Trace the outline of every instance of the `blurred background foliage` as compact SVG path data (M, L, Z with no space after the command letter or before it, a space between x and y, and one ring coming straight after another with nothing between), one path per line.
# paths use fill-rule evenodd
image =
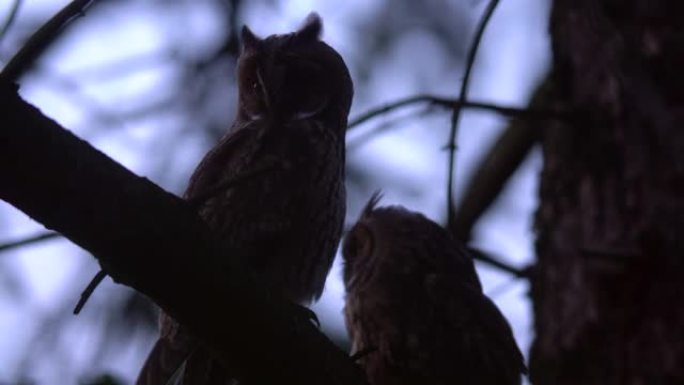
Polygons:
M324 19L324 39L341 53L350 68L356 87L351 119L374 107L405 97L424 94L455 98L460 86L465 56L477 22L486 4L479 0L358 0L340 1L222 0L98 0L56 40L20 82L22 97L127 167L179 195L200 158L228 128L234 116L236 102L235 63L239 50L238 31L245 22L260 36L293 31L310 11L317 11ZM47 384L132 382L156 336L156 309L147 299L106 279L78 317L71 314L82 289L99 268L93 259L64 239L53 237L15 246L14 242L45 233L45 229L0 200L0 384L31 383ZM425 104L417 104L379 116L348 132L348 223L352 223L364 202L376 189L384 190L386 204L401 204L443 223L446 219L446 150L450 111ZM550 58L547 31L549 0L516 0L501 2L485 34L474 68L468 99L524 108L533 91L545 76ZM536 184L541 162L539 153L534 149L516 170L493 205L477 221L469 242L519 268L533 261L531 214L536 206ZM458 201L486 153L510 122L492 112L465 110L459 128L455 195ZM510 320L523 351L527 351L532 332L527 283L488 265L477 263L485 288ZM16 16L0 39L0 60L4 65L38 27L67 3L63 0L0 1L0 22L18 5ZM347 342L341 311L344 295L336 262L322 299L315 307L326 333L343 345Z

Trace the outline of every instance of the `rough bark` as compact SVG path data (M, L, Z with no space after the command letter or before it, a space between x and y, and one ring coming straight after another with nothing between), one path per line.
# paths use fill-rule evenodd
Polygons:
M145 179L135 175L73 135L20 99L13 88L1 83L0 88L0 197L47 227L56 230L94 255L109 275L116 281L132 287L153 299L162 309L190 328L241 378L251 383L346 384L365 384L363 375L348 357L319 332L301 311L255 284L231 256L241 251L218 246L210 231L185 202Z
M548 127L543 139L544 161L536 226L538 233L538 265L532 281L536 335L531 354L532 381L536 384L602 384L684 384L684 188L684 78L680 74L684 64L684 6L682 2L659 0L555 0L551 17L557 107L580 110L581 123L570 126L553 125Z

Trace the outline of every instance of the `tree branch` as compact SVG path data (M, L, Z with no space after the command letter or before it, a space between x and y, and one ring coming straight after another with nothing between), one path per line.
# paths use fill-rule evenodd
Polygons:
M481 250L476 248L468 247L468 251L470 252L474 259L480 261L500 270L510 274L518 278L528 278L530 273L530 268L528 267L522 268L514 267L509 264L504 262Z
M83 13L86 7L90 4L92 0L75 0L70 3L54 16L37 31L33 34L22 48L9 62L0 74L0 81L4 81L11 83L16 81L34 64L36 60L44 51L65 29L74 19Z
M467 101L467 91L476 55L485 29L495 9L498 4L499 0L491 0L488 4L476 30L474 40L467 55L466 68L459 95L459 100L463 101ZM451 122L451 130L448 144L449 154L447 186L447 211L448 218L447 222L449 228L453 220L453 207L454 201L453 192L455 175L455 160L456 140L460 114L462 109L460 105L455 105Z
M500 194L510 178L519 167L532 148L539 140L540 128L537 121L523 120L513 120L493 145L475 171L473 179L469 181L459 206L453 214L453 219L448 228L451 233L458 239L466 243L470 242L472 230L477 222L490 207ZM520 278L529 276L529 268L521 269L511 266L488 254L475 250L473 254L474 258ZM553 90L553 83L548 77L536 90L530 102L532 110L543 108L548 105L548 101Z
M11 8L3 24L0 28L0 42L2 41L8 31L15 20L22 2L21 0L14 0Z
M240 263L241 251L217 241L212 233L184 200L165 191L146 179L137 176L64 129L18 97L16 90L0 82L0 116L4 117L0 135L0 197L46 226L57 231L95 256L103 268L116 282L128 285L153 299L159 306L202 339L235 374L238 379L254 383L277 384L288 383L311 384L365 384L363 374L350 359L276 293L271 293L257 284Z
M195 197L187 202L193 209L197 209L208 200L240 183L260 175L276 168L276 164L269 164L248 172L240 174L233 178L230 178L221 182L216 186L208 191ZM107 275L104 270L100 270L91 280L83 292L73 311L74 315L78 315L90 297L98 286Z
M512 120L489 150L474 172L473 177L467 184L464 190L463 197L453 216L449 229L455 237L465 242L469 242L471 238L471 232L476 223L497 198L510 178L519 168L521 164L540 137L541 130L539 121L521 120ZM534 110L544 108L552 90L551 80L548 78L539 85L530 101L530 108Z
M374 118L392 111L398 109L415 104L425 103L450 109L461 108L469 108L490 111L509 117L532 119L550 119L569 120L569 114L563 111L518 108L477 101L467 101L463 102L458 99L435 96L436 95L416 95L388 103L382 106L373 108L366 112L351 120L348 125L348 131Z
M32 244L47 240L53 239L61 236L61 234L53 232L45 232L41 233L21 239L7 242L0 245L0 252L9 251L9 250Z
M106 278L107 274L104 270L99 270L96 274L91 280L87 286L82 293L80 298L73 310L73 315L78 315L87 301L90 297L99 284Z

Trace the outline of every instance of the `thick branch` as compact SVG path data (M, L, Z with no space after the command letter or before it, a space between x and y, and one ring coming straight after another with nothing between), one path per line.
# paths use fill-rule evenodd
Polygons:
M222 182L207 192L187 201L189 205L196 209L209 199L214 196L229 189L236 184L260 175L276 167L272 164L240 175L238 175L234 178L229 179ZM74 314L78 315L94 291L106 276L106 272L100 270L92 279L82 294L77 304L74 309ZM0 251L2 251L2 246L0 246Z
M237 265L239 252L215 241L211 233L187 203L145 179L137 176L64 129L18 97L15 90L6 85L0 85L0 113L3 118L0 132L0 197L51 229L59 232L94 255L108 274L116 281L130 286L151 298L167 312L194 331L242 379L253 383L344 384L364 384L363 376L346 354L338 349L309 322L298 314L291 305L256 285L242 267Z

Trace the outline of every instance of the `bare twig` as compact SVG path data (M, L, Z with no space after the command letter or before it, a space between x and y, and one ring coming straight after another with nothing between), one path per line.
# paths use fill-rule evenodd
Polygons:
M22 2L21 0L15 0L13 3L8 15L5 21L0 29L0 42L2 41L6 34L15 20L19 9Z
M17 240L7 242L0 245L0 252L9 251L9 250L32 244L51 239L61 237L61 234L54 232L46 232L42 233Z
M481 250L476 248L468 247L468 251L470 252L474 259L478 260L498 269L508 273L518 278L525 278L529 277L529 267L521 268L515 267L503 262L498 258L496 258L485 252Z
M463 102L467 102L467 91L476 55L485 29L495 9L500 0L491 0L487 6L476 30L474 40L467 56L465 74L460 88L459 99ZM451 124L451 130L448 144L449 156L447 186L447 193L448 227L453 221L453 208L454 200L453 193L455 173L454 171L457 130L462 109L460 103L454 106Z
M536 119L555 119L564 120L568 119L568 115L565 111L545 110L540 110L512 107L478 101L468 101L462 102L458 99L442 97L433 95L423 94L400 99L386 104L382 106L373 108L350 121L348 125L348 131L374 118L384 114L410 105L423 103L451 109L455 107L477 109L491 111L509 117Z
M91 281L82 293L80 298L73 311L75 315L79 314L83 307L94 291L97 287L108 274L101 269L92 279Z
M0 244L0 252L7 251L16 248L55 238L63 236L59 233L55 232L47 232L39 234L19 240ZM78 314L101 281L105 278L107 274L104 271L100 270L91 281L81 295L81 297L74 309L74 314Z
M346 144L346 151L351 151L355 148L367 143L372 139L392 129L396 129L398 126L405 127L410 119L418 119L426 115L430 112L429 107L424 109L404 114L394 114L391 118L383 120L380 124L376 124L371 128L362 132L357 135L347 137Z
M15 82L33 65L36 60L44 51L65 29L75 18L83 14L86 7L90 4L92 0L75 0L70 3L54 16L29 38L27 42L22 48L9 62L0 74L0 80L10 82Z

